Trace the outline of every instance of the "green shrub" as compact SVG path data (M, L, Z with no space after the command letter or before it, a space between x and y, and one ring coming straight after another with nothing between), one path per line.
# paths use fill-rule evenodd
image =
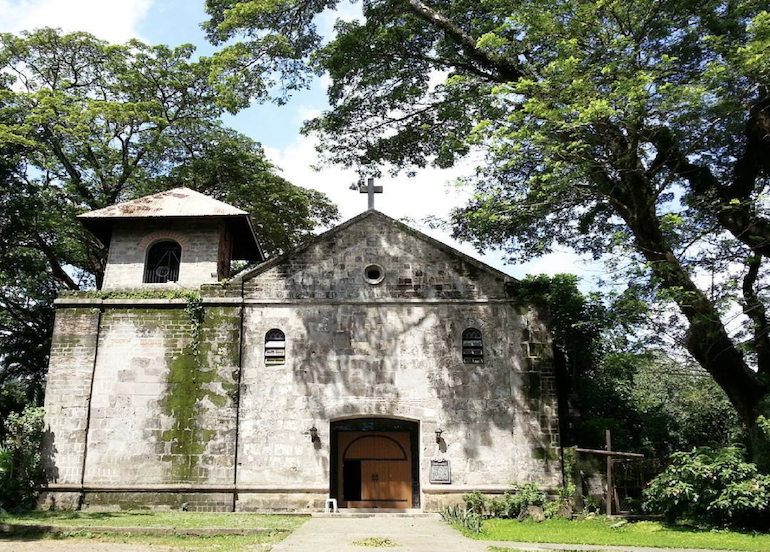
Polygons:
M4 423L6 433L0 448L0 506L4 509L23 509L32 507L37 494L37 489L43 480L42 459L40 447L44 423L43 418L44 413L43 408L27 407L22 414L10 413Z
M653 480L645 491L645 510L666 515L671 520L684 518L713 524L757 528L770 528L770 476L759 474L755 464L746 463L743 450L733 447L714 449L704 447L688 452L679 452L671 455L671 464Z
M544 514L547 519L556 518L562 506L561 501L549 501L544 504L543 508Z
M474 512L456 505L453 506L441 508L439 512L443 520L451 524L463 527L473 533L480 533L483 526L483 515Z
M509 502L507 516L509 518L517 518L526 510L528 506L543 506L545 502L546 496L544 492L534 483L527 483L522 486L517 488L517 484L514 484L515 493L511 495L506 494Z
M471 512L480 515L485 515L487 511L487 500L478 490L471 493L463 495L462 498L466 504L466 509Z
M501 498L487 498L477 491L462 496L466 504L466 510L480 516L485 517L508 519L518 518L523 511L529 506L542 506L545 502L545 493L539 489L535 483L526 483L519 488L518 484L513 484L514 494L506 491Z

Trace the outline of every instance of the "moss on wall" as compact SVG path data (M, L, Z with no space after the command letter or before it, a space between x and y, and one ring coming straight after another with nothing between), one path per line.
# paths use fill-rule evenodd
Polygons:
M220 428L213 429L201 427L200 417L206 409L207 402L218 408L232 407L237 394L237 371L228 370L225 375L220 374L219 367L238 367L239 341L238 309L230 307L207 308L198 320L189 320L192 340L181 351L168 357L168 376L166 393L162 401L163 412L174 420L172 427L162 433L162 442L171 444L161 459L172 463L174 480L178 482L193 482L206 480L206 470L200 467L200 458L206 451L206 444L213 439Z

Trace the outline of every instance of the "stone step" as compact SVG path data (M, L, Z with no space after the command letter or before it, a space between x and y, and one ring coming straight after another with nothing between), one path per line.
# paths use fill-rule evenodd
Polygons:
M402 509L380 508L341 508L338 513L329 513L317 512L312 514L312 517L321 518L361 518L382 517L405 518L417 518L440 519L440 515L436 513L430 513L417 509Z

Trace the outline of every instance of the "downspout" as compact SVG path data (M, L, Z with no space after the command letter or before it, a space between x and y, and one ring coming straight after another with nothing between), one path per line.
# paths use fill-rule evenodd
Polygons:
M238 495L237 488L238 466L239 437L240 425L240 415L241 393L243 364L244 342L244 313L245 309L244 294L244 282L242 278L241 283L240 327L239 340L238 373L237 378L236 397L235 442L233 480L233 488L232 511L236 512L236 507Z
M80 476L80 492L78 500L78 511L82 508L85 496L84 485L84 478L85 474L88 449L88 437L90 428L91 408L95 375L99 350L100 333L102 316L105 307L101 306L98 311L97 316L97 324L95 341L94 356L92 367L90 386L87 401L87 411L84 438L84 444L83 459Z

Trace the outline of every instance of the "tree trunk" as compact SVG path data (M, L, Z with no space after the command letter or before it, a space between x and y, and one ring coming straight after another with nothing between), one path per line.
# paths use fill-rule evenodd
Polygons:
M652 190L643 182L637 181L615 187L609 198L634 235L636 247L648 262L653 274L659 281L661 288L670 292L679 309L689 322L687 332L686 347L699 364L709 373L725 392L746 426L752 428L761 412L760 403L770 390L747 364L743 356L727 333L714 304L697 287L667 244L659 224Z

